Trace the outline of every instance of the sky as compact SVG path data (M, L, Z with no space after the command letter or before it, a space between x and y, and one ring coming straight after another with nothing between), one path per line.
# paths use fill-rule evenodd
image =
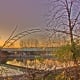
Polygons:
M45 21L43 16L47 10L47 5L46 7L47 0L0 0L0 40L6 40L17 24L18 24L18 27L16 33L18 33L25 30L36 28L41 28L46 27L45 25Z
M27 30L25 31L32 29L42 29L42 30L47 27L48 28L46 25L45 15L52 15L49 18L52 19L53 14L49 12L50 10L48 9L51 9L55 6L52 6L48 5L48 3L50 0L4 0L0 0L0 43L1 45L3 41L7 40L11 33L14 29L16 26L17 24L18 26L18 27L14 35L18 34L18 33ZM49 37L51 33L50 31L49 33L44 31L40 33L30 34L32 35L28 35L24 38L32 38L37 39L43 41L49 40ZM79 11L80 5L78 9L78 7L73 8L75 7L72 8L76 10L71 10L73 11L72 18L73 18L77 15L75 14ZM59 24L58 22L54 20L54 22L52 20L52 28L54 24L57 25L55 24ZM54 3L50 3L50 4L54 5L52 4L58 5ZM63 28L60 28L64 26L62 26L60 27L59 25L60 30L61 29ZM54 12L56 11L56 9L53 11L51 12ZM78 4L79 3L75 4L78 5ZM52 1L53 1L55 0L51 0ZM46 19L48 20L48 18ZM55 21L56 23L54 23ZM48 13L50 14L47 14ZM58 14L57 15L58 17ZM66 24L66 21L65 22Z

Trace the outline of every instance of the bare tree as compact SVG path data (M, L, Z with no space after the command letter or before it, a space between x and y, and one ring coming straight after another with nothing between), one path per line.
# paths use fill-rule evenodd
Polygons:
M6 40L1 48L8 47L9 47L14 44L14 43L27 35L38 32L42 32L41 31L40 29L34 29L28 30L18 33L15 35L14 34L15 30L16 32L16 27L14 30L7 40Z
M48 2L49 8L49 13L48 13L46 21L47 21L47 26L50 27L49 30L54 30L52 31L56 33L54 34L58 34L63 33L63 35L66 34L66 37L69 36L71 47L71 51L73 54L73 56L72 56L74 60L74 62L78 67L78 64L76 56L76 47L75 42L76 44L75 39L79 37L80 37L80 31L79 33L80 29L80 0L49 0L49 4ZM76 75L76 80L80 79L79 78L79 77L76 70L77 77Z
M39 47L39 41L36 39L34 39L34 45L35 47Z
M23 48L27 48L27 40L26 39L22 39L21 41L20 39L20 47Z

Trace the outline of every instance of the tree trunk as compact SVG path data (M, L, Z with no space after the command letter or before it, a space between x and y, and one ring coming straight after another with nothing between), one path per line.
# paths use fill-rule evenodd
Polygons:
M75 43L73 37L72 29L70 29L70 33L71 45L71 51L73 54L72 58L73 56L74 65L76 66L74 70L75 70L75 80L79 80L79 76L78 69L78 62L76 56L76 48Z

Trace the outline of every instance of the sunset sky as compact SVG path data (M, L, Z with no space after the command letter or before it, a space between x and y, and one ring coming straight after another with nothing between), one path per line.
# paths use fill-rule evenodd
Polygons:
M46 7L47 0L0 0L0 42L7 39L10 34L13 30L15 28L16 24L18 24L18 28L16 32L16 33L20 33L19 32L33 28L41 28L46 27L45 24L44 18L43 16L44 14L47 10L47 5ZM44 33L40 35L39 33L38 37L42 35L44 36L42 38L47 36L43 35ZM32 25L34 26L29 26Z
M61 21L60 19L58 23L56 20L52 21L51 20L52 20L53 16L52 12L54 13L56 12L56 8L54 11L55 12L51 11L53 12L49 11L53 8L53 3L49 1L51 0L1 0L0 0L0 45L2 45L3 44L5 40L7 40L11 33L14 29L16 26L17 25L18 25L17 29L14 35L18 34L18 33L26 30L27 31L33 29L40 29L44 30L45 28L49 28L46 24L46 22L48 25L48 22L47 22L48 20L51 21L51 22L50 27L51 28L57 24L60 24L62 20L63 21L64 21L64 23L67 23L67 17L65 18L65 22L63 19L63 17ZM48 39L49 41L49 37L52 33L51 31L47 32L45 31L43 31L39 33L36 33L28 35L25 37L23 38L30 39L36 39L40 41L40 42L42 41L47 43ZM71 17L73 18L75 17L77 13L80 8L80 6L76 7L77 6L73 7L72 12L72 13ZM60 37L64 37L64 35L62 36L63 35L59 33L59 36L56 36L56 39L55 36L51 39L57 40L55 39L59 40L58 38ZM64 26L60 25L62 26L59 25L57 26L60 31L60 29L62 30ZM68 29L68 27L64 27L67 29ZM50 16L45 16L47 15L51 15ZM59 15L61 14L57 14L57 16ZM55 2L54 5L56 5ZM79 3L75 4L78 5L78 4ZM47 17L47 21L46 18L46 17ZM50 6L49 4L50 2ZM57 4L59 4L58 2ZM53 1L55 0L52 0Z

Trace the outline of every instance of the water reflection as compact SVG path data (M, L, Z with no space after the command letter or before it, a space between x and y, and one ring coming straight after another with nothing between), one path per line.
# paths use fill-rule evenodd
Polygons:
M16 59L8 60L7 63L8 64L24 67L31 68L41 69L45 69L53 67L54 63L53 60L52 60L48 59L50 60L46 59L40 59L42 60L38 59L33 59L35 60L29 59L24 59L20 58L22 59L18 58L14 58Z
M60 62L60 61L49 59L33 59L19 58L14 58L16 59L12 58L14 59L9 59L7 62L7 64L9 64L17 66L29 68L33 68L34 69L35 68L41 70L54 70L56 68L57 69L61 69L59 68L65 67L65 63ZM74 64L71 60L68 64L67 62L67 66L73 66Z

